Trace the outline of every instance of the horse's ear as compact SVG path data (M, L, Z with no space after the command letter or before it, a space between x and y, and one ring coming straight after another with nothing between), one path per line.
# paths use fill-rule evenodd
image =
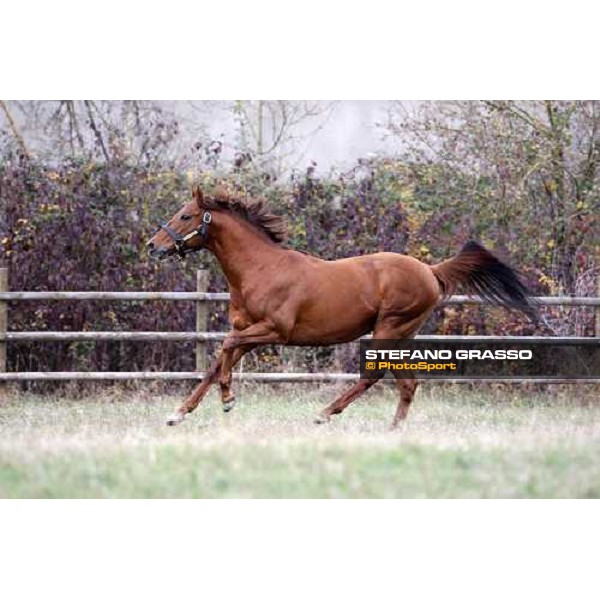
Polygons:
M203 207L203 194L201 189L200 186L195 186L192 191L192 195L198 206L201 210Z
M228 201L232 198L228 190L224 185L220 184L215 189L214 194L215 198L217 198L221 200Z

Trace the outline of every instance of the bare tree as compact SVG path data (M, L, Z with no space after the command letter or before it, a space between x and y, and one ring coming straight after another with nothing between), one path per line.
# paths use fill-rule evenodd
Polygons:
M6 119L9 128L15 140L25 156L29 157L29 152L24 140L18 128L6 102L7 101L0 100L0 107Z
M323 127L335 107L334 102L287 101L283 100L268 101L264 100L248 101L237 100L233 103L232 110L238 126L238 137L237 144L240 151L252 157L259 169L277 176L292 166L290 162L292 155L298 156L299 146Z
M156 102L128 101L59 100L46 102L26 101L10 103L14 110L10 111L6 102L1 107L20 146L27 149L26 138L39 156L57 159L66 156L98 160L124 160L132 162L155 162L172 158L173 143L179 132L177 117Z

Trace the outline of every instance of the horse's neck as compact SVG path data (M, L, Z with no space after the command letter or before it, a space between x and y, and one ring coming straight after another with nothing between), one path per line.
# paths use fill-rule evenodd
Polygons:
M210 249L218 260L230 286L239 290L248 282L254 278L256 272L265 268L268 264L276 259L276 255L281 252L281 248L267 239L251 225L233 217L228 217L226 222L210 245Z

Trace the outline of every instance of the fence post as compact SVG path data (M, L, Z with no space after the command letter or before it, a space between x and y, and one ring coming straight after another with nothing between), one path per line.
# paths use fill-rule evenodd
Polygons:
M206 301L196 300L196 332L204 332L208 330L208 321L207 317L208 313ZM203 340L197 340L196 345L196 370L200 372L207 370L207 361L206 342ZM208 270L197 270L197 292L204 293L208 291Z
M4 300L0 300L0 372L5 372L7 364L7 349L6 335L8 328L8 301ZM8 268L0 267L0 292L8 292ZM3 395L6 386L0 381L0 396Z
M600 338L600 306L595 306L595 336ZM600 274L596 276L596 296L600 298Z

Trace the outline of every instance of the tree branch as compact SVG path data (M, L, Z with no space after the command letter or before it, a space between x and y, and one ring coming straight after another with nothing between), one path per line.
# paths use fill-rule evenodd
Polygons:
M90 123L90 126L93 132L105 158L107 162L110 160L109 155L106 149L101 133L97 127L92 113L92 103L88 100L84 101Z
M30 158L30 154L28 150L24 140L18 129L14 120L4 100L0 100L0 107L3 111L7 119L10 128L22 151L26 158Z

